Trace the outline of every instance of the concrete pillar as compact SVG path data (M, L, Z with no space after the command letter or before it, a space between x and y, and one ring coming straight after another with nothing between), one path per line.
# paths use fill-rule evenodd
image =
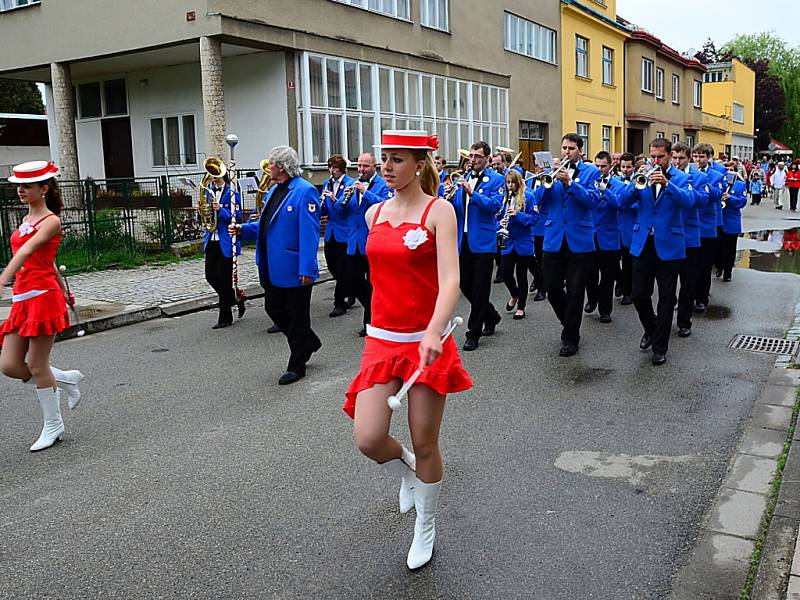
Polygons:
M69 64L59 63L51 63L51 72L53 103L53 111L56 125L58 150L56 154L61 162L56 165L61 169L61 180L75 180L80 179L76 135L71 73Z
M225 112L221 42L220 38L200 37L200 59L206 145L205 150L208 156L215 156L227 162L226 127L226 117Z

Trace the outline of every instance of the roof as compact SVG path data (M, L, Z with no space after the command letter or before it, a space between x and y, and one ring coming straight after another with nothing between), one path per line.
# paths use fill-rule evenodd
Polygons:
M696 69L702 72L706 72L706 66L696 59L680 52L664 43L661 39L643 28L629 22L621 17L617 17L620 23L627 26L630 32L631 39L641 41L653 47L658 51L675 61L687 67Z
M770 142L770 148L774 144L775 147L774 150L787 151L791 151L791 148L786 145L778 140L771 137Z
M629 34L629 30L623 25L615 20L610 18L598 11L576 0L561 0L561 3L570 6L574 7L590 15L622 33Z

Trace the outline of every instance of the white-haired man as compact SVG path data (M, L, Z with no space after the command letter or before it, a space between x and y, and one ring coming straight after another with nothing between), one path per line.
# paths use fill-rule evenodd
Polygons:
M786 185L787 170L785 167L785 163L781 161L777 163L777 165L771 177L771 186L774 191L774 200L775 208L779 210L783 209L784 200L788 194L788 189Z

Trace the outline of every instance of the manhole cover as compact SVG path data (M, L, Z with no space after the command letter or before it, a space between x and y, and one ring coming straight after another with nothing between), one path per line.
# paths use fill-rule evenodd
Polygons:
M756 352L785 355L793 355L797 352L798 346L798 342L779 338L773 338L760 336L744 335L739 334L729 344L730 349L744 350Z

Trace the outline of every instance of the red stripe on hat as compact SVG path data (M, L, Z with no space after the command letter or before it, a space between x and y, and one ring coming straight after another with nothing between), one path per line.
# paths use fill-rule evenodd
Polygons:
M35 178L50 173L56 173L58 170L56 166L51 162L48 162L46 166L38 170L32 171L19 171L13 168L13 175L18 178L23 179Z
M390 134L384 134L382 137L382 145L393 146L402 146L410 148L431 148L438 151L439 145L438 136L434 134L430 136L402 135Z

